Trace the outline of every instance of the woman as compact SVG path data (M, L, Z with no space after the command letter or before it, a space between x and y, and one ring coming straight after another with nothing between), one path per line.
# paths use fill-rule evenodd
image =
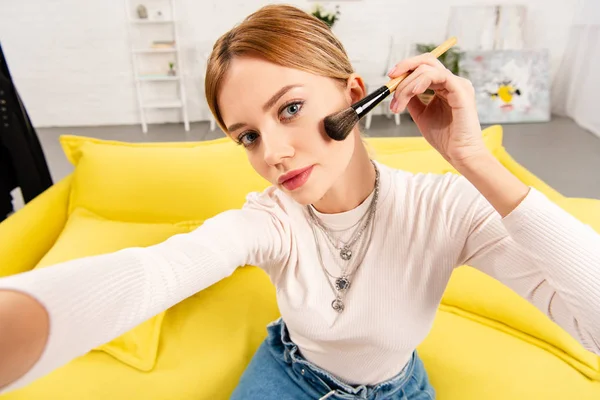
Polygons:
M8 355L0 361L0 386L12 383L6 390L29 383L69 360L121 334L154 315L233 273L238 265L252 264L262 267L275 283L282 318L268 326L268 337L256 353L231 398L236 399L434 399L434 392L415 349L427 334L453 268L467 263L506 283L568 331L588 349L600 355L600 236L511 175L484 147L475 107L473 89L467 80L454 76L429 54L402 61L388 74L392 77L415 70L396 90L391 106L395 113L407 107L425 138L464 176L409 174L372 162L356 127L345 141L335 142L324 133L323 118L350 105L365 95L364 83L353 71L343 48L324 24L296 8L268 5L217 40L207 67L206 96L213 113L226 134L245 148L254 170L274 185L263 192L250 194L243 208L221 213L190 234L179 235L155 246L82 259L0 280L0 353ZM416 96L430 87L437 93L426 107Z

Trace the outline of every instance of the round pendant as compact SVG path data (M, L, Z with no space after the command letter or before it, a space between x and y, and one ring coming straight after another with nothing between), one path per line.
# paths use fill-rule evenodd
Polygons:
M337 298L331 304L333 309L339 313L343 312L345 307L344 304L341 299Z
M343 276L338 278L335 281L335 286L337 290L343 292L349 289L350 285L350 281L347 277Z
M352 255L352 251L347 247L345 245L340 251L340 256L343 260L347 261L351 259Z

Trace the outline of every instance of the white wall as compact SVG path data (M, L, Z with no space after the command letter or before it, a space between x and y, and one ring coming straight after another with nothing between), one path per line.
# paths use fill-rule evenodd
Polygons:
M44 0L8 1L0 1L0 38L17 87L36 126L60 126L126 124L139 123L127 37L125 8L122 0ZM389 0L363 0L323 3L328 9L340 3L342 15L334 30L345 45L352 58L363 60L356 65L360 71L381 73L387 57L390 36L410 42L441 42L444 38L450 5L495 4L525 4L528 8L526 39L529 47L550 49L553 75L565 49L568 28L571 23L577 0L531 0L513 1L475 0L431 0L411 1ZM185 80L191 120L207 119L208 111L203 97L202 76L203 64L196 61L198 55L210 49L215 39L250 13L270 1L254 0L176 0L179 7L180 31L184 59L187 69ZM152 111L154 121L179 120L176 111ZM290 0L286 2L308 10L316 3L306 0ZM132 0L133 4L144 3L150 7L159 0Z

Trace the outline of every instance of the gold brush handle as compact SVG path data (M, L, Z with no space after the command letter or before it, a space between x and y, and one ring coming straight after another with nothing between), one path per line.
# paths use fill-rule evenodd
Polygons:
M434 57L438 58L457 43L456 37L451 37L430 52ZM389 88L390 92L394 92L397 87L412 71L409 71L391 80L385 85Z

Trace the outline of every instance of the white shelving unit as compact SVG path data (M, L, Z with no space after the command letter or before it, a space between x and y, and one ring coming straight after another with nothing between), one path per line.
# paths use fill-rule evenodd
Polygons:
M177 25L177 20L175 6L175 0L165 0L157 2L165 6L167 17L158 19L152 15L148 15L148 19L138 19L134 9L136 5L130 0L124 0L126 13L128 20L128 34L131 51L131 57L134 74L134 79L141 124L143 132L147 134L148 128L146 113L154 109L180 109L184 124L185 131L189 131L189 122L183 78L183 67ZM166 69L164 74L146 73L140 70L141 57L160 57L159 54L166 55L172 54L175 66L176 76L169 75ZM174 43L173 47L148 48L136 46L133 39L135 34L141 34L152 39L166 40L164 37L152 38L152 31L150 30L152 25L158 26L164 33L164 26L171 27L170 36ZM177 97L158 100L144 100L143 85L161 85L163 84L177 85ZM135 31L139 29L145 32Z

